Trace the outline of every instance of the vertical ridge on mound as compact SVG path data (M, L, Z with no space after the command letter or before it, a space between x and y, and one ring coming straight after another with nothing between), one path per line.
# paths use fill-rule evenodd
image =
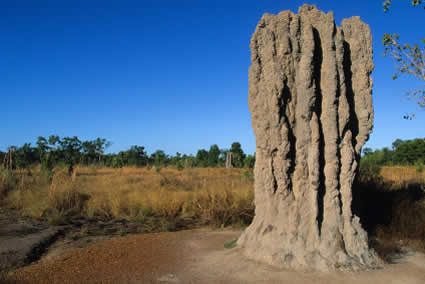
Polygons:
M373 126L372 85L370 75L373 69L370 28L357 17L344 20L340 28L335 25L333 12L325 14L314 6L303 5L297 15L289 11L282 12L277 15L264 14L251 39L252 64L249 70L249 104L256 141L255 192L256 215L252 223L241 236L238 243L249 257L284 267L326 269L337 266L374 266L381 263L375 253L368 248L367 234L361 227L359 219L351 213L351 189L357 169L361 148L368 138Z

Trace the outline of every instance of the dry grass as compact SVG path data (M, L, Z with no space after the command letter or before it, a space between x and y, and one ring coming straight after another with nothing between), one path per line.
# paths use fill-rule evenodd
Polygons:
M381 175L384 181L385 182L391 184L393 188L401 188L406 187L412 184L425 184L425 171L418 172L416 167L412 166L387 166L381 168Z
M36 169L31 171L0 172L0 205L20 209L22 214L38 218L47 218L51 224L60 224L75 216L84 216L105 220L122 218L139 222L145 227L143 231L174 230L190 226L208 224L215 227L230 226L245 226L251 222L254 212L254 197L252 172L244 169L230 169L216 168L179 170L166 167L158 171L154 168L126 168L118 169L88 167L76 168L74 176L69 177L65 170L55 169L53 176L45 176ZM369 179L366 174L359 179L353 190L353 212L360 217L363 225L373 239L381 240L376 249L395 251L401 239L403 243L425 251L425 187L424 173L420 173L413 167L383 167L380 176L373 175Z
M409 246L425 252L425 174L417 171L415 167L405 167L395 166L393 167L382 167L380 176L371 178L360 177L353 189L353 212L360 217L363 226L368 232L377 251L382 253L383 258L389 260L388 255L399 250L400 246ZM380 241L375 243L374 239Z
M188 169L181 171L169 168L163 168L158 173L155 169L130 167L118 169L87 167L89 168L76 168L72 177L67 176L67 171L59 169L55 170L51 179L43 178L39 172L30 175L26 172L14 172L15 184L9 186L2 204L21 210L23 214L38 218L43 217L50 218L51 223L56 224L66 222L66 216L84 215L92 218L106 219L123 218L137 220L145 223L162 222L172 229L181 220L196 220L194 222L216 226L245 225L251 221L254 209L252 175L244 169L224 169L220 168L202 169ZM5 188L8 183L2 182Z

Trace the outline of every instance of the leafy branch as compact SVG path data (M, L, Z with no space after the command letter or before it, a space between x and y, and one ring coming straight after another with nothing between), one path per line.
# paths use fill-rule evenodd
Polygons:
M392 2L391 0L387 0L383 2L384 12L388 12L390 9L390 5L391 7ZM412 6L419 6L424 3L422 0L412 0L411 2ZM425 5L424 8L425 10Z
M391 56L396 62L396 71L392 77L395 81L401 74L411 75L425 82L425 39L421 39L421 43L412 45L408 43L404 44L400 44L400 36L397 34L390 34L386 33L382 38L382 42L385 48L384 56ZM415 90L408 90L405 94L409 97L417 99L417 103L422 107L425 108L425 88L420 88ZM390 8L391 2L390 0L386 0L383 4L385 12L388 12ZM411 2L412 6L417 6L425 4L425 1L417 0L412 0Z

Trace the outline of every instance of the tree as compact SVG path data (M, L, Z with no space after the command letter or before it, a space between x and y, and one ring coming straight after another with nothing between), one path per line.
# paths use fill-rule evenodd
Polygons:
M363 149L363 155L366 156L374 152L373 151L371 148L366 147L364 148Z
M208 165L208 151L205 150L205 149L202 149L198 150L195 160L196 166L199 167L207 167Z
M111 162L111 166L115 168L121 168L125 165L127 165L126 151L120 151L118 154L113 157Z
M361 164L366 165L380 166L403 165L413 165L417 163L421 163L425 158L425 139L421 138L410 140L406 140L396 139L392 144L392 150L386 147L373 151L369 148L365 148L363 157L361 159Z
M139 167L147 165L148 159L147 153L144 151L144 147L142 146L133 145L130 148L127 152L127 161L128 165L131 165Z
M93 142L95 146L95 152L98 158L99 163L100 162L105 150L112 145L112 143L103 138L97 138L97 139L93 141ZM143 149L142 150L143 152Z
M60 146L60 137L55 135L50 135L48 139L49 147L49 152L47 156L48 163L50 164L51 168L52 168L58 163L61 158L63 158L63 152L61 152L59 148Z
M397 149L399 145L404 144L402 143L406 142L400 139L396 139L392 144L392 149L395 150Z
M51 148L47 139L41 136L39 136L36 143L39 155L40 164L41 166L41 170L49 172L53 169L54 165L53 163L53 159L51 151Z
M49 149L48 142L45 137L39 136L36 143L37 145L38 150L40 154L40 155L45 154Z
M244 160L244 167L247 168L254 168L255 162L255 154L253 155L247 155L247 156Z
M6 153L2 151L0 151L0 162L3 162L6 155Z
M74 167L75 164L78 163L80 157L81 143L77 136L73 136L75 137L65 137L61 140L59 140L60 148L61 153L64 159L65 164L68 166L68 175L72 175Z
M24 143L23 147L17 148L16 147L15 154L15 164L16 168L27 168L32 164L33 164L37 161L36 152L34 148L32 148L30 143Z
M177 151L175 156L171 157L170 162L170 164L175 166L179 169L183 169L184 167L184 165L182 159L181 153L178 152Z
M215 144L210 146L210 149L208 153L208 166L211 167L215 167L219 164L218 163L220 152L220 150L217 144Z
M425 139L415 139L413 140L409 140L405 141L397 147L394 153L394 159L397 164L406 165L414 165L418 161L425 159Z
M152 163L156 166L162 166L167 164L168 162L168 157L163 150L158 150L151 154L150 159L151 163Z
M387 33L382 37L382 41L385 48L384 56L390 56L396 60L396 71L393 76L393 79L397 79L401 75L410 75L415 77L425 83L425 38L422 38L420 44L408 44L410 43L402 44L400 41L400 35L396 34L390 34ZM425 88L420 88L415 90L409 90L405 93L408 97L415 98L420 106L421 107L425 108ZM411 4L417 7L423 5L425 9L425 1L417 0L412 0ZM383 4L385 13L389 11L391 4L391 0L386 0ZM406 116L404 118L410 118L412 117Z
M87 165L88 165L94 162L96 158L96 146L94 142L95 141L83 141L81 145L82 149L81 162Z
M244 164L245 155L241 147L241 144L238 142L234 142L231 146L230 152L232 152L232 162L233 166L238 168L242 168Z

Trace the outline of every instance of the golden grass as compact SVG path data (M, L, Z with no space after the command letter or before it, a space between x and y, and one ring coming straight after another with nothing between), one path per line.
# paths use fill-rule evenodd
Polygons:
M425 184L425 171L419 173L414 166L386 166L381 168L381 175L385 183L386 182L392 184L394 188L402 188L407 186L410 184Z
M128 167L120 169L86 167L76 168L72 177L68 176L67 171L56 168L50 181L39 173L34 173L30 175L26 172L18 171L14 172L17 182L14 190L9 190L3 204L21 210L23 214L38 218L48 215L56 215L60 213L64 215L73 215L78 214L103 219L124 218L144 221L148 218L159 218L171 220L190 217L199 220L203 223L219 226L226 226L232 224L244 224L250 221L254 211L252 174L243 169L229 169L217 168L176 170L171 168L163 168L158 173L155 169Z
M105 220L123 218L143 223L146 232L163 228L170 229L184 227L186 223L207 224L217 227L233 225L240 226L249 225L254 214L254 195L252 171L244 169L198 168L179 170L171 168L163 168L158 171L154 168L143 168L127 167L119 169L88 167L76 167L73 177L68 176L67 171L62 169L55 169L52 176L45 175L35 168L32 172L25 170L10 172L0 171L0 205L18 209L25 215L38 218L46 218L53 224L63 223L73 216L84 216ZM353 189L353 208L356 215L360 216L364 227L370 234L382 238L385 234L388 239L404 238L414 240L425 238L425 201L424 197L425 174L417 172L415 167L382 167L381 174L383 182L368 179Z

